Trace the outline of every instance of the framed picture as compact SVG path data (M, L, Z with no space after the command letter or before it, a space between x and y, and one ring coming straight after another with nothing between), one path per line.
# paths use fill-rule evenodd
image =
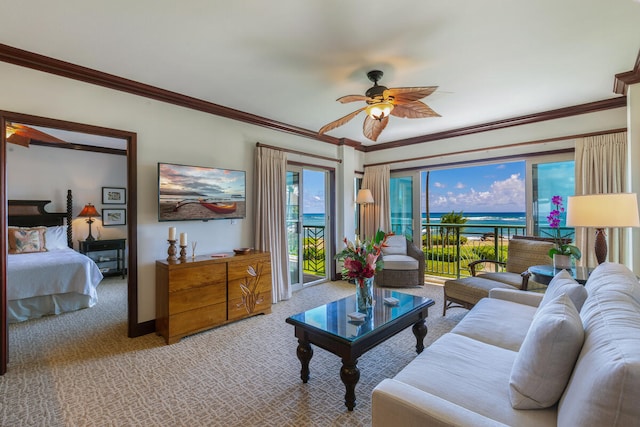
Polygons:
M126 204L126 188L102 187L102 204Z
M126 209L102 209L102 220L103 226L115 226L126 225Z

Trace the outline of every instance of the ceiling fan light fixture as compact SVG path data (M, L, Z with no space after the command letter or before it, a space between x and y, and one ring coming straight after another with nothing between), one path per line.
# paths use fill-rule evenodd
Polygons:
M392 103L388 101L384 101L367 106L366 112L372 119L381 120L389 116L394 107Z

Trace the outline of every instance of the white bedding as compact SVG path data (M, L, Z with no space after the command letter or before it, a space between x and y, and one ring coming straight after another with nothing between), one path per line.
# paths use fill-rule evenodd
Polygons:
M7 297L9 301L48 295L73 293L87 295L94 304L97 300L97 293L96 289L103 277L97 265L88 257L68 248L35 253L13 254L8 254L7 285Z

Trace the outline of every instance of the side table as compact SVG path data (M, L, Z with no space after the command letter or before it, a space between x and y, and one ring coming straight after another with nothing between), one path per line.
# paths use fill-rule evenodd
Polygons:
M109 276L122 275L122 278L125 278L126 271L125 264L125 245L126 239L111 239L107 240L79 241L79 252L89 257L97 264L104 276Z
M548 285L555 275L559 273L563 269L557 269L552 265L536 265L529 267L528 271L533 275L532 280L545 285ZM586 282L593 269L585 267L574 267L567 270L577 282L584 285Z

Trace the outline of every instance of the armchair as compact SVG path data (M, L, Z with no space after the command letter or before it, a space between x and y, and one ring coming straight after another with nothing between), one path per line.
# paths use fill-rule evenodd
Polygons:
M387 238L386 247L382 247L382 258L384 265L382 270L377 273L375 282L378 286L391 287L399 287L424 286L425 259L424 253L414 244L402 235L392 235Z
M509 242L507 259L506 263L493 260L479 260L468 263L472 276L499 282L512 286L518 289L524 290L528 289L530 275L528 268L534 265L544 265L550 263L549 250L554 247L553 240L548 238L529 236L513 236ZM495 271L491 272L479 271L478 264L491 264L495 266ZM505 269L503 271L498 271L499 266Z

